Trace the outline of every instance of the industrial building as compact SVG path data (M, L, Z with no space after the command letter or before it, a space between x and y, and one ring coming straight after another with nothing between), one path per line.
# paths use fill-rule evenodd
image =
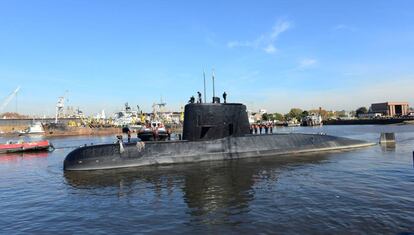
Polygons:
M409 106L408 102L386 102L382 103L376 103L372 104L370 109L370 113L381 113L385 116L403 116L408 115L409 111Z

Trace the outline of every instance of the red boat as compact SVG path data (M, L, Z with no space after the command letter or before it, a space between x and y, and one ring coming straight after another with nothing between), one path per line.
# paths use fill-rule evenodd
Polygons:
M23 142L17 143L9 142L5 144L0 144L0 153L8 153L17 152L36 151L46 151L53 147L49 141L45 140L44 141L30 142Z

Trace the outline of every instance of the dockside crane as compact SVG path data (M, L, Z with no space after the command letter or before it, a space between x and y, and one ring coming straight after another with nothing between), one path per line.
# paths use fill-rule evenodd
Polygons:
M19 85L11 94L9 94L0 106L0 113L3 112L3 111L7 106L13 99L15 96L16 98L18 91L19 93L20 87Z
M64 115L64 110L65 102L68 91L66 90L63 96L59 97L56 106L55 121L56 125L58 122L58 118L63 117Z

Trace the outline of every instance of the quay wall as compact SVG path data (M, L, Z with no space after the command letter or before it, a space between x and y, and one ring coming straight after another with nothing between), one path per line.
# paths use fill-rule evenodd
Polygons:
M363 119L343 120L324 120L323 123L325 125L381 125L394 124L398 124L410 122L414 120L414 118L391 118L387 119Z
M4 127L9 126L7 127L14 126L28 126L32 124L34 120L35 121L39 121L43 123L52 123L56 120L53 118L47 118L43 119L0 119L0 127ZM62 118L58 120L60 121L58 122L66 123L66 124L70 121L80 121L80 119L76 118Z
M34 119L0 119L0 131L7 133L15 131L23 130L27 128L32 124ZM66 124L70 121L76 121L74 122L80 121L80 119L74 118L63 118L58 121ZM53 118L47 118L43 119L35 119L35 121L40 121L43 123L52 123L56 120Z

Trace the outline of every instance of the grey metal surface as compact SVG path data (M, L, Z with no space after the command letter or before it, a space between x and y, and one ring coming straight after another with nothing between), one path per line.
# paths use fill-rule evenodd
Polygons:
M223 138L229 136L240 136L249 134L249 123L245 105L234 103L199 103L195 104L187 104L185 107L185 111L183 131L183 139L191 141L202 140L210 140Z
M272 156L313 152L339 150L364 147L369 146L374 144L363 141L326 135L312 134L274 134L272 135L249 135L237 137L228 137L214 140L196 141L141 142L130 144L124 144L121 148L119 144L113 144L94 146L89 146L76 149L67 156L64 162L64 170L92 170L130 167L159 164L167 164L191 162L218 160L226 160L250 157L255 157Z

